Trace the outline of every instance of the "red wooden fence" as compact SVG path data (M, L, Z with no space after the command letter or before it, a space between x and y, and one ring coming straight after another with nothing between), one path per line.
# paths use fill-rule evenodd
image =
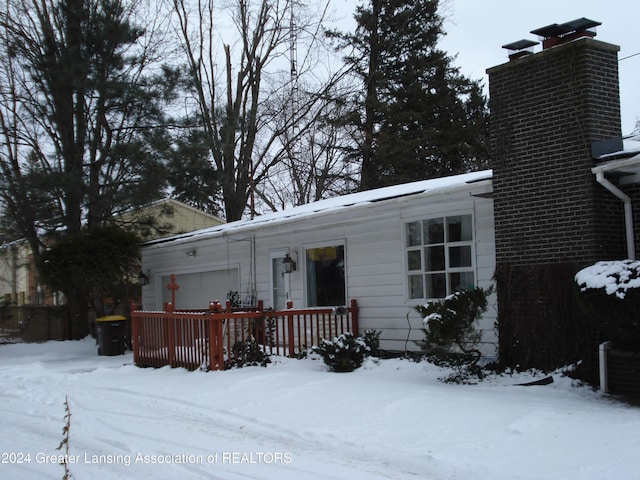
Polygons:
M167 365L195 370L199 368L211 370L222 370L232 358L241 342L256 342L266 354L294 357L319 343L322 338L329 339L346 332L358 333L358 308L356 300L352 300L350 307L343 309L322 308L304 309L289 309L281 311L264 311L260 302L257 308L241 311L232 308L229 301L224 309L217 303L211 304L208 311L176 311L172 304L167 304L163 312L140 311L134 306L131 316L134 362L139 366L161 367Z

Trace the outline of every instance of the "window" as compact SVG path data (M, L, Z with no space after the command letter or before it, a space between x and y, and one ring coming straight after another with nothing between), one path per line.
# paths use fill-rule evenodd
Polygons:
M442 298L458 290L474 287L475 283L473 260L473 228L471 215L459 215L455 216L430 218L422 221L411 222L406 224L406 263L408 275L408 291L410 299Z
M307 306L342 306L346 304L345 261L345 244L329 244L305 249Z

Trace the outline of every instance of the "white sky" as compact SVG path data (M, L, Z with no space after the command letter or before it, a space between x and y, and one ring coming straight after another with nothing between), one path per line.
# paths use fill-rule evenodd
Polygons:
M507 51L500 46L521 39L539 40L529 31L554 23L562 23L584 17L603 23L597 30L597 39L620 46L619 59L640 53L640 3L636 0L539 0L532 1L499 0L442 0L445 5L444 13L449 17L445 22L446 35L439 45L451 55L457 54L455 65L460 67L464 74L474 79L481 79L486 86L488 80L485 69L507 62ZM622 134L630 134L640 116L640 55L619 62ZM338 14L351 17L356 5L360 4L362 0L331 0ZM536 53L542 48L539 44L535 49Z

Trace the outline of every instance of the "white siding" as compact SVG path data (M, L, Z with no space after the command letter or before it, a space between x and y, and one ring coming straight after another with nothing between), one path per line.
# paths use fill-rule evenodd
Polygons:
M304 307L304 245L328 241L345 241L346 251L347 299L357 299L360 309L360 328L382 330L381 338L382 348L393 350L417 349L413 341L421 338L421 320L415 310L416 300L410 301L407 297L404 236L405 222L437 215L446 216L459 213L471 213L474 218L475 261L477 284L485 288L491 284L495 266L493 200L471 195L491 192L490 182L467 185L467 189L424 196L414 195L335 211L292 221L263 225L205 239L194 238L187 243L151 245L143 250L143 269L151 271L152 284L143 289L143 301L145 308L161 308L162 286L157 280L163 275L193 271L206 271L237 267L239 272L239 289L243 298L251 296L255 273L255 295L268 306L271 298L271 271L270 258L273 251L289 251L293 256L297 255L298 269L290 275L291 297L295 307ZM488 311L481 323L487 343L482 350L487 355L495 355L495 340L494 325L496 318L495 293ZM184 252L196 249L196 256L190 257ZM209 298L202 298L202 309L208 304ZM252 241L255 251L253 256Z

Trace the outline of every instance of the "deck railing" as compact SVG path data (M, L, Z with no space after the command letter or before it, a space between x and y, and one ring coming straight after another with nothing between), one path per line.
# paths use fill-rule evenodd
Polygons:
M255 342L266 354L294 357L317 345L322 338L330 339L348 331L358 335L358 306L356 300L352 300L348 308L332 308L288 309L280 311L263 310L261 301L255 309L233 309L229 302L224 308L218 303L211 304L208 310L177 311L168 303L163 311L141 311L134 306L131 314L132 342L135 364L142 367L155 367L170 366L191 369L223 370L243 350L239 347L247 342Z

